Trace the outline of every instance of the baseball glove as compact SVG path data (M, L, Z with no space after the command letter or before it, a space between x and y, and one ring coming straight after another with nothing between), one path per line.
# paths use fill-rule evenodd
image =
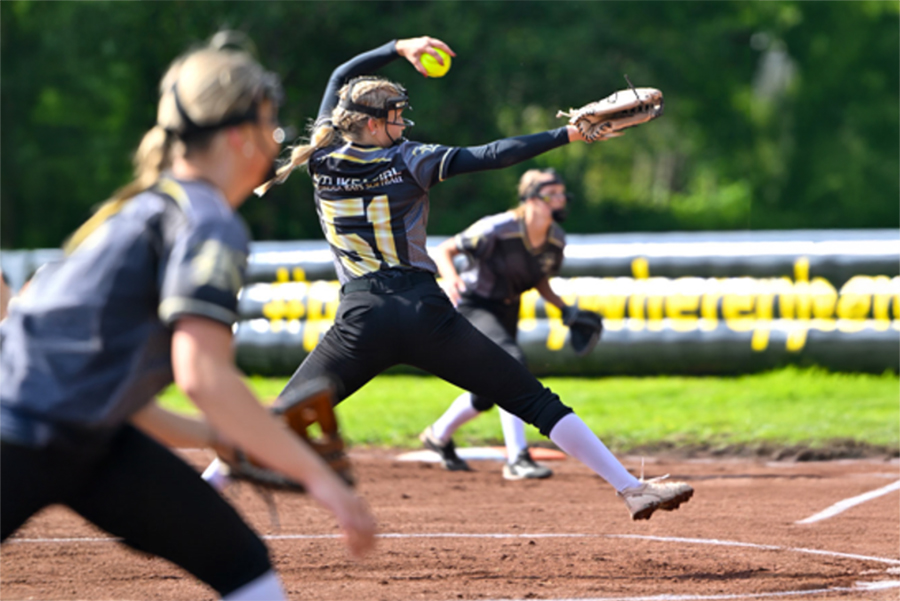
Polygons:
M328 379L321 378L309 382L291 393L288 398L280 399L278 405L272 408L272 412L283 419L291 430L305 441L347 484L354 485L354 480L349 460L344 452L344 443L339 433L335 414L333 410L334 387ZM233 457L226 458L221 456L208 467L202 477L218 488L222 487L216 483L227 482L228 478L244 480L265 487L304 492L303 486L277 472L262 466L240 450L235 450ZM315 435L311 433L311 429L321 431Z
M557 117L569 117L569 124L576 126L588 142L607 139L622 135L622 130L645 123L662 115L664 108L664 101L662 92L654 88L631 88L620 90L601 100L590 103L578 109L571 109L567 112L559 111Z
M599 341L603 330L602 318L595 312L579 310L574 307L567 307L563 314L564 322L570 329L570 343L577 356L582 357L590 353Z

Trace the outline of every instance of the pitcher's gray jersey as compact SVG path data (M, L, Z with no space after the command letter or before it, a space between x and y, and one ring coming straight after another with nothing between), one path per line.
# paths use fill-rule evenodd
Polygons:
M537 285L542 279L556 275L562 263L565 244L565 233L557 223L552 224L545 244L540 248L533 248L529 242L524 221L511 211L482 218L455 237L456 248L467 255L469 265L459 274L466 285L464 296L477 296L491 300L516 301L521 294Z
M39 271L21 298L14 302L7 319L0 325L0 406L3 438L23 444L42 445L59 426L111 430L126 420L172 380L170 349L171 325L182 315L197 315L231 325L236 319L237 293L242 284L248 249L248 230L218 191L203 182L185 182L163 177L155 188L129 200L121 210L92 233L70 256Z
M338 276L342 283L384 269L416 269L435 273L437 268L426 252L426 229L429 211L428 189L447 178L448 165L459 148L406 141L396 146L385 148L348 143L316 151L308 164L315 186L315 199L322 228L331 247Z

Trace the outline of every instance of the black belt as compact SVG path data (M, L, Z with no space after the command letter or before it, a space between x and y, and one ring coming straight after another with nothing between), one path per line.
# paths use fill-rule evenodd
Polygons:
M341 295L361 291L367 291L375 293L394 293L408 290L419 284L436 284L435 276L431 273L419 271L397 274L392 277L382 277L374 276L357 278L346 283L341 287Z

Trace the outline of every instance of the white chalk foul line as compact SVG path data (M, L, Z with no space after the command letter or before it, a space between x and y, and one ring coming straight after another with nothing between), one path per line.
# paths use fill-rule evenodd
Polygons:
M900 560L870 556L804 548L788 547L713 539L704 539L673 537L664 537L644 535L602 535L611 538L626 538L666 542L674 542L687 544L715 545L754 548L762 550L785 551L798 553L819 555L885 563L893 565L900 565Z
M807 524L812 523L832 517L852 507L884 495L896 490L900 490L900 480L889 485L854 497L845 499L820 512L802 520L795 522L797 524Z
M794 552L869 561L900 566L900 560L815 549L799 548L724 540L627 534L537 533L508 534L504 533L384 533L376 536L385 539L466 538L473 539L507 539L596 538L633 539L660 542L753 548L762 550ZM557 599L549 601L725 601L739 599L751 599L797 597L820 594L845 593L862 593L896 588L900 588L900 581L880 581L876 582L860 582L854 587L840 587L795 591L715 595L659 595L653 596ZM9 543L60 543L83 542L117 542L122 539L109 537L56 538L8 539ZM332 534L308 535L299 534L289 535L263 535L264 540L338 540L342 535ZM516 600L494 600L499 601L520 601Z
M764 593L703 595L658 595L650 596L573 598L545 600L546 601L709 601L787 597L792 596L804 596L837 593L859 593L900 588L900 581L883 581L872 583L859 583L853 587L840 587ZM499 599L491 601L521 601L512 599Z
M600 538L644 540L654 542L670 542L674 543L752 548L762 550L791 552L882 563L892 565L900 565L900 559L887 558L814 549L790 547L727 540L626 534L545 533L524 533L520 534L502 533L383 533L376 536L382 539L425 539L434 538L505 539ZM119 538L106 537L86 538L10 538L7 543L60 543L83 542L119 542ZM326 540L342 538L337 534L284 534L261 536L265 540L275 541L284 540Z

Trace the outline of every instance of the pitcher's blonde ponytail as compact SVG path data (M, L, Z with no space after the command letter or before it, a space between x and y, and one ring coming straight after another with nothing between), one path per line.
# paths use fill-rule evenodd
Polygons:
M258 196L262 196L270 190L274 185L284 183L294 170L306 164L316 149L328 147L336 140L336 132L331 120L321 120L312 124L309 143L295 146L291 150L290 160L278 168L275 177L256 188L253 192Z

